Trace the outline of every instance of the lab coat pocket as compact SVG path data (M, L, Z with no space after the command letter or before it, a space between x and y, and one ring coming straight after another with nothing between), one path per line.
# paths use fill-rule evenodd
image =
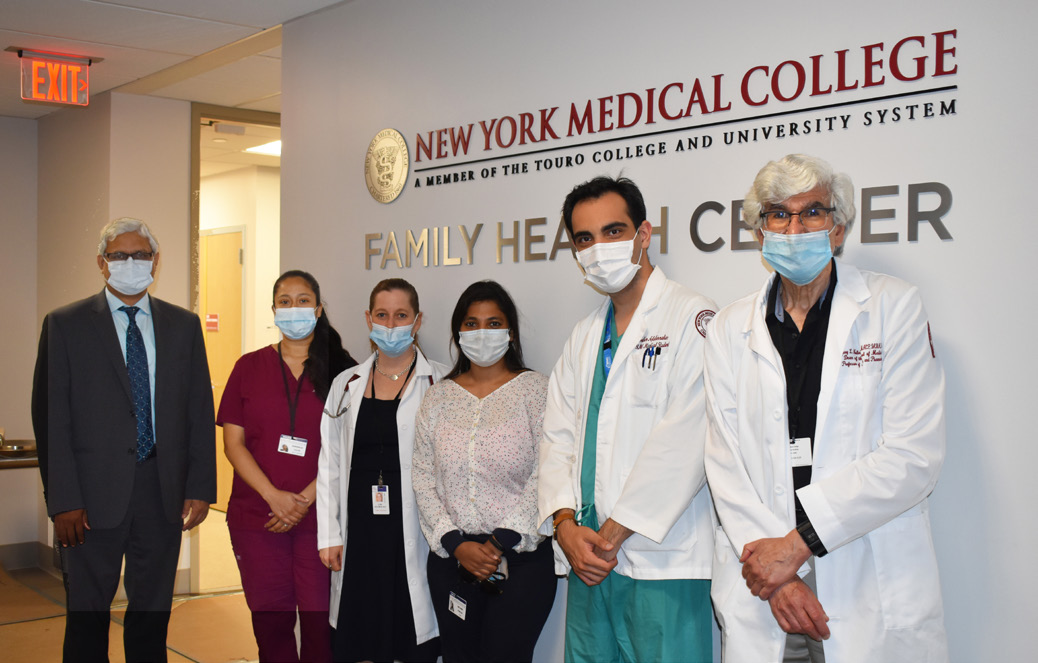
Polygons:
M939 617L941 591L926 505L925 503L868 534L872 549L885 626L889 629L914 628L925 622Z
M629 358L630 377L628 381L627 395L631 404L638 407L647 407L654 408L662 405L657 395L666 379L667 369L669 365L669 356L663 354L650 356L647 349L644 353L637 352Z

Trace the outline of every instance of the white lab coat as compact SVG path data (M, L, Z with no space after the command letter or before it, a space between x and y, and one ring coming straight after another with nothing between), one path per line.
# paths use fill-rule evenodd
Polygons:
M610 518L636 532L620 547L615 572L637 579L705 579L710 577L712 542L711 508L703 464L706 422L702 375L705 328L717 308L711 300L667 279L658 266L650 276L640 302L615 353L600 407L596 452L595 503L600 524ZM560 508L580 509L580 479L587 411L609 303L607 299L596 311L576 325L551 376L539 462L538 506L544 534L551 535L552 515ZM556 543L556 571L561 574L568 571L567 561Z
M363 396L373 367L374 353L368 359L336 377L329 392L321 424L322 443L317 481L318 549L347 544L348 527L346 506L355 428ZM402 396L397 412L397 421L401 479L401 495L406 570L418 645L438 636L439 632L430 595L425 567L430 548L421 532L411 481L411 460L413 452L416 414L426 390L450 370L447 366L428 360L419 350L413 375ZM332 627L336 626L344 576L341 571L332 573L330 620ZM342 416L332 417L329 413L335 414L344 409ZM350 597L350 600L364 600L363 597Z
M937 481L945 450L944 375L931 343L927 317L916 288L896 278L860 270L838 262L818 401L812 482L796 492L828 554L816 560L817 597L829 617L830 638L823 644L827 660L836 663L921 663L948 660L940 585L930 529L927 498ZM760 291L724 308L711 325L706 354L706 388L711 425L705 467L722 530L716 531L712 597L723 636L723 658L727 663L781 661L786 640L767 603L752 595L741 575L740 553L747 543L762 538L783 536L795 528L793 480L789 452L785 378L780 357L771 340L765 318L771 278Z

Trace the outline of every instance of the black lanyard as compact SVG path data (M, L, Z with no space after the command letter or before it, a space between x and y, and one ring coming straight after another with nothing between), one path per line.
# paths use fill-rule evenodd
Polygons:
M289 385L285 369L285 364L282 353L281 344L279 341L278 346L278 352L280 361L281 370L286 396L288 402L290 418L290 436L294 437L294 429L296 414L300 397L302 384L305 373L301 373L297 383L297 388L294 402L292 399Z

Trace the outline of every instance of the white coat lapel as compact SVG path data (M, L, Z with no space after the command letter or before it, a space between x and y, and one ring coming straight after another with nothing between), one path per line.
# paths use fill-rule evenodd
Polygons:
M750 349L773 368L779 376L785 390L785 380L780 359L771 337L766 320L768 299L770 290L777 275L773 276L766 281L758 294L753 307L745 323L743 330L748 336L748 344Z
M581 341L580 355L582 360L582 367L584 374L578 384L582 385L590 385L593 381L597 362L602 350L602 342L605 324L608 314L610 303L607 298L596 312L594 319L590 324L590 328ZM590 392L590 386L588 386L580 398L586 411Z
M372 355L357 367L357 371L350 379L345 387L348 393L349 407L350 411L348 415L353 426L355 427L364 395L371 372L373 369L373 361L374 355Z
M871 295L859 271L851 265L843 265L837 262L837 284L834 292L826 338L820 389L817 406L816 438L824 432L830 414L843 354L848 339L855 322L864 309L864 305Z
M628 326L618 346L614 342L614 351L613 366L610 372L610 378L615 370L619 374L624 364L634 351L635 348L646 335L647 329L647 317L657 306L662 296L666 282L666 278L661 268L655 267L647 282L641 298Z

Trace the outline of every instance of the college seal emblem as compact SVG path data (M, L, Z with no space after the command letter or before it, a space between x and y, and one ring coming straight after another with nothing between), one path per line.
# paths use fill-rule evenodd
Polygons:
M715 311L704 309L697 315L695 322L697 331L705 338L706 336L706 328L715 315Z
M365 159L365 178L366 186L371 196L380 203L390 203L400 195L406 183L409 170L409 157L406 143L402 135L394 129L388 128L379 131L369 144Z

